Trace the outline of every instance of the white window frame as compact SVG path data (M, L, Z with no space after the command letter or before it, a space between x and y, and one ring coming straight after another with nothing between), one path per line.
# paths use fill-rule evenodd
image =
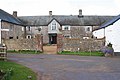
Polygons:
M65 38L70 38L70 35L64 35Z
M13 31L14 27L13 23L12 25L11 23L9 30L12 31Z
M22 31L24 31L24 27L22 27Z
M64 25L66 26L62 26L62 30L70 30L70 26L68 25ZM68 29L66 29L64 28L68 27Z
M42 27L40 26L41 27L37 27L34 29L38 32L39 32L38 29L41 28L41 29L40 33L42 31Z
M26 31L31 31L31 26L27 26L26 29Z
M86 26L85 29L86 33L87 32L92 32L92 27L90 26ZM89 31L88 30L89 27Z
M83 39L91 39L88 37L83 37Z
M31 35L27 35L26 38L29 39L33 38L32 37ZM29 38L29 37L30 37L31 38Z
M51 25L51 30L56 30L57 28L57 23L56 22L52 22Z

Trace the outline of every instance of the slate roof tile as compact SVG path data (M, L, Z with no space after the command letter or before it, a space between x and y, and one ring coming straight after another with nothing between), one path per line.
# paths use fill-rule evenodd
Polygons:
M12 23L19 25L22 25L22 22L17 18L8 13L1 9L0 10L0 18L2 21L6 21Z
M61 25L79 26L100 26L104 23L108 21L114 17L115 16L85 16L71 15L54 15L50 16L22 16L18 18L24 22L24 24L33 26L37 25L38 26L47 26L50 21L54 19L56 19L60 24Z

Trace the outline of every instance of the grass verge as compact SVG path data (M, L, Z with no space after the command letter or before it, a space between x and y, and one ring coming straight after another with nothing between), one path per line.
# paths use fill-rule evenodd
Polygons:
M7 50L8 53L16 53L29 54L38 54L43 53L41 51L31 50L17 50L19 51L15 50Z
M99 52L75 52L65 51L61 51L63 52L59 52L58 54L67 55L73 55L86 56L104 56L104 54L103 53L98 51Z
M0 70L7 71L7 70L12 68L13 72L13 73L9 80L36 80L36 74L30 69L26 67L19 64L13 63L15 62L4 61L0 61ZM33 77L30 79L28 79L28 75L29 76Z

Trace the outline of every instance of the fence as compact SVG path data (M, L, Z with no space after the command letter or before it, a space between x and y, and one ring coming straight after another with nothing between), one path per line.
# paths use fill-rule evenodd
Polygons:
M0 59L7 60L7 47L2 45L0 45Z

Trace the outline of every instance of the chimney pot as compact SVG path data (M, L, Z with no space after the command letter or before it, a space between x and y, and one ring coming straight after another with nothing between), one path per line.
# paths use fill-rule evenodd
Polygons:
M49 15L52 16L52 11L49 11Z
M79 16L82 16L82 9L79 9Z
M17 11L13 11L13 16L16 17L17 17Z

